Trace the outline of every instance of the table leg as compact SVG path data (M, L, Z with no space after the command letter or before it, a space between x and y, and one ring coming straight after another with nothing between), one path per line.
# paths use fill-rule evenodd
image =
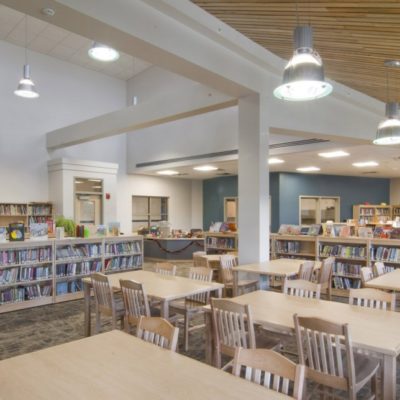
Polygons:
M382 385L383 391L382 395L382 399L387 400L394 400L396 397L396 357L391 355L384 355L383 360L383 367L382 378L383 380Z
M84 335L87 337L91 335L91 317L90 300L90 296L91 286L88 282L83 282L84 300Z
M161 300L161 317L162 317L167 320L169 319L169 302L167 300L163 300L162 302Z
M204 313L205 323L205 362L210 365L214 365L213 347L212 332L212 325L211 312L206 312Z

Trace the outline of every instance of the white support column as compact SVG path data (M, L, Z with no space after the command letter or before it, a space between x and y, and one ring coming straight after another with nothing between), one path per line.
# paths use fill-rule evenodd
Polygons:
M268 210L269 188L268 143L268 111L265 97L255 94L239 99L239 191L239 260L240 264L266 261L269 257L269 214Z

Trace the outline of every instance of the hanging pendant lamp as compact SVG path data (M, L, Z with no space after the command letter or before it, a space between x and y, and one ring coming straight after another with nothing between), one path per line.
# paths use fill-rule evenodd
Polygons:
M378 126L375 140L373 140L373 144L380 145L389 145L400 144L400 130L399 107L399 103L395 102L389 102L389 79L387 71L386 80L386 93L387 99L385 117L386 115L386 119L381 122ZM384 67L400 67L400 61L394 60L388 60L384 62Z
M36 91L34 83L30 76L30 67L28 61L27 47L28 43L27 36L27 15L25 15L25 63L23 69L23 76L19 83L17 88L14 92L15 95L21 97L31 99L39 97L39 93Z
M290 101L304 101L316 99L324 97L328 95L332 92L332 85L325 81L323 65L322 61L319 55L313 48L313 37L312 26L297 26L294 31L294 52L292 57L289 61L284 70L283 79L283 83L273 91L274 96L280 99Z

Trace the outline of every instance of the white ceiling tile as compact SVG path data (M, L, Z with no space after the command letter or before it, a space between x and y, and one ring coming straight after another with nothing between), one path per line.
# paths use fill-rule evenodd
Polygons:
M41 36L60 42L66 38L70 33L67 31L61 28L57 27L53 25L48 25L40 34Z
M47 54L57 45L57 41L52 39L47 38L40 35L39 34L31 43L30 41L29 47L31 50L46 54Z
M63 60L68 60L75 54L77 50L73 48L68 47L61 44L57 44L50 52L49 55L51 55L57 58L59 58Z
M69 47L77 49L77 50L87 45L92 42L90 40L76 34L72 33L70 33L67 37L62 40L61 43L62 44Z

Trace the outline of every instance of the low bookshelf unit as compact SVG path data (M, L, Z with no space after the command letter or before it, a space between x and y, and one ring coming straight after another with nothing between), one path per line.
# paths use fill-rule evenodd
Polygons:
M238 252L238 236L236 232L206 232L204 236L205 238L205 251L209 254L227 253L234 252Z

